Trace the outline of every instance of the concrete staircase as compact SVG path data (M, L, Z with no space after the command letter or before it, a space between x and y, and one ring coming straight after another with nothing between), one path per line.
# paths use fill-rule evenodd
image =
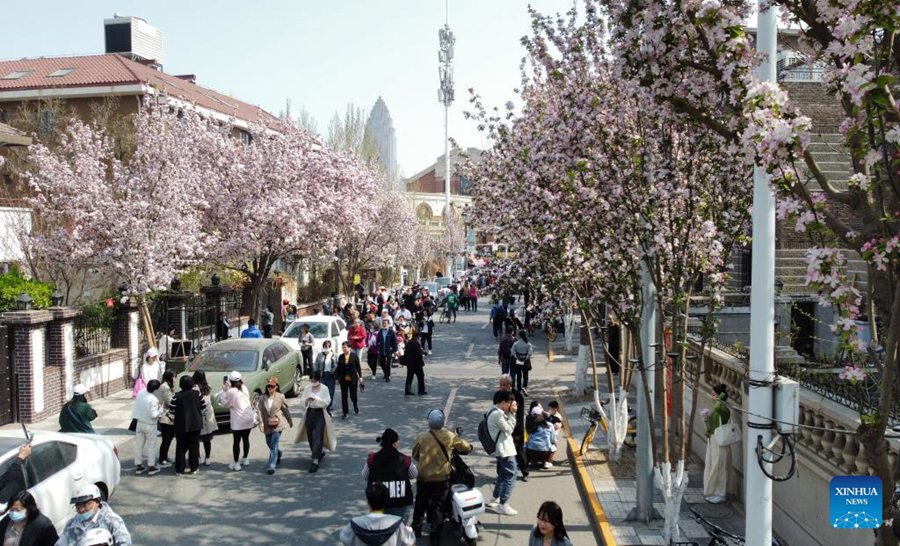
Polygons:
M848 151L843 145L843 136L839 134L822 133L824 134L813 134L811 139L810 150L817 161L822 172L835 187L840 190L846 190L849 177L852 173L851 157ZM810 189L814 190L818 189L818 183L811 182ZM804 174L809 175L808 170L804 169Z
M775 270L775 277L784 283L783 293L788 294L795 294L799 295L816 293L813 289L805 285L805 278L807 267L805 260L806 249L776 249ZM867 281L867 265L856 252L847 250L843 252L847 258L847 271L852 278L855 274L855 287L863 292Z

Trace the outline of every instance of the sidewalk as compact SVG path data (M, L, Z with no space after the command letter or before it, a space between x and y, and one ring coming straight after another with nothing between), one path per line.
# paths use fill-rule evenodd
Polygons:
M619 461L608 461L607 440L602 429L598 430L590 449L583 456L579 453L582 440L590 424L580 416L581 408L593 404L593 396L574 398L568 389L557 389L557 399L566 418L566 432L569 455L586 509L593 512L594 523L605 546L666 545L662 533L663 519L652 520L649 524L626 520L627 515L636 504L635 454L633 449L624 446ZM740 536L744 535L744 512L742 504L733 498L722 504L710 504L705 501L702 491L703 477L703 461L692 457L687 466L689 483L682 502L680 523L681 533L679 541L704 546L710 543L712 537L696 520L690 510L691 506L711 523ZM552 343L555 363L573 365L577 357L577 348L571 355L565 351L563 335ZM535 351L547 354L547 339L538 334L533 340ZM598 364L598 371L601 375L601 398L605 398L605 368ZM664 511L661 494L655 492L654 506L661 515ZM629 396L629 407L634 407L633 396Z
M92 424L97 434L108 437L117 447L134 438L134 434L127 429L131 421L133 400L131 396L131 389L126 389L118 392L107 397L89 401L99 416ZM58 416L55 415L41 421L27 425L29 430L44 431L59 431ZM0 430L21 430L21 423L12 423L0 427Z

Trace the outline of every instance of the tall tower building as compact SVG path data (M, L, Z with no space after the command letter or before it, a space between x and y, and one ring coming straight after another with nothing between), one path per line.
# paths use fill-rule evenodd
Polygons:
M366 131L378 150L379 160L386 174L388 183L392 189L400 189L398 172L396 135L390 113L383 99L379 97L371 110L366 127Z

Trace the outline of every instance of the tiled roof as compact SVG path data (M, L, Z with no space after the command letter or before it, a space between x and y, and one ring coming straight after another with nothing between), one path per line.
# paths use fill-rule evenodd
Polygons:
M64 88L138 84L147 85L168 95L242 120L270 125L277 123L279 119L258 107L235 99L163 72L116 54L97 55L0 61L0 92ZM75 69L67 73L64 69ZM50 76L55 73L63 75Z

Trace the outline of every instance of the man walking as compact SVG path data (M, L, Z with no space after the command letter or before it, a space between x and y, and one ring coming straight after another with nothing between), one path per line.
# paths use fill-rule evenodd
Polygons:
M503 332L505 323L507 318L507 310L503 302L497 301L491 309L489 318L492 323L494 337L497 338Z
M442 410L432 409L428 415L429 431L420 434L416 439L412 449L412 458L417 461L418 470L415 503L412 526L416 536L420 537L422 533L423 518L427 517L431 527L429 532L431 545L438 544L441 536L443 517L443 505L447 498L451 471L450 454L455 451L464 454L471 452L472 446L445 427L445 416Z
M498 347L498 362L501 368L501 373L505 375L510 373L510 370L512 362L511 350L515 342L515 340L512 330L506 332L504 336L501 340Z
M509 500L516 481L516 450L512 435L515 430L517 405L513 393L509 391L497 391L494 396L494 407L489 412L487 420L489 432L492 438L496 438L496 448L494 455L496 459L497 479L490 502L486 503L487 507L495 508L496 512L503 515L515 515L519 513L509 505Z
M406 345L403 355L400 359L402 364L407 367L407 373L405 387L405 395L412 395L413 393L411 389L413 377L417 377L418 389L418 395L427 395L425 389L424 366L424 351L420 343L418 336L413 335L410 340Z
M397 349L397 338L389 320L385 319L382 322L382 327L377 334L376 341L378 348L378 361L384 375L384 381L389 383L390 379L392 361Z
M272 338L273 333L274 321L274 314L270 306L266 306L261 315L261 321L263 329L263 338Z

